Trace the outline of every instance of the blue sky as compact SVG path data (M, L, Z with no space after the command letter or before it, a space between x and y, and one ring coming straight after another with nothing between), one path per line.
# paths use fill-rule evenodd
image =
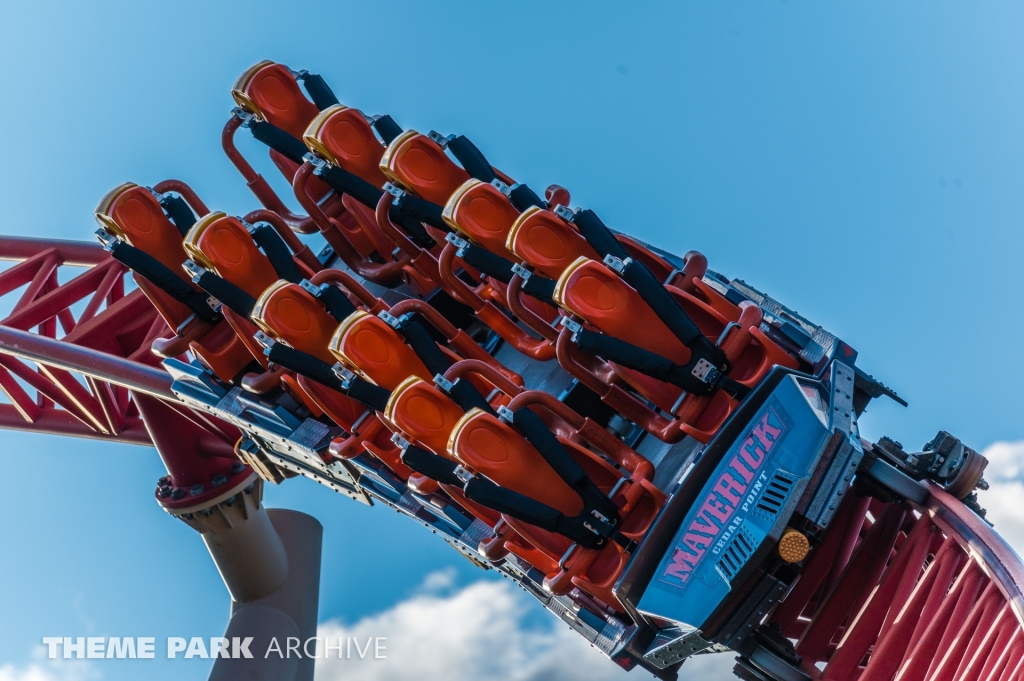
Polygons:
M909 410L880 401L861 422L867 437L890 435L914 448L942 428L977 446L1024 439L1018 394L1024 374L1018 339L1024 335L1019 299L1024 279L1024 156L1023 5L1005 2L583 2L460 3L368 2L119 3L7 2L0 23L0 202L6 234L91 239L93 206L109 188L128 180L150 185L169 177L186 180L215 209L244 214L256 203L220 149L218 135L232 105L228 90L240 71L264 57L323 74L342 101L371 113L390 113L405 127L467 134L505 171L539 189L554 181L569 188L576 204L594 208L611 225L679 253L700 249L717 271L747 280L844 338L861 352L861 366L909 399ZM197 534L166 516L151 499L161 465L151 449L3 432L0 501L0 664L27 665L40 637L52 635L219 635L226 620L228 598ZM482 577L434 537L380 508L365 509L311 484L293 481L268 493L269 503L314 513L326 527L320 618L355 622L417 597L424 575L451 567L455 585ZM178 663L146 666L148 678L202 677L205 663ZM98 669L105 679L137 679L141 668L109 664ZM240 146L274 176L262 150L240 134Z

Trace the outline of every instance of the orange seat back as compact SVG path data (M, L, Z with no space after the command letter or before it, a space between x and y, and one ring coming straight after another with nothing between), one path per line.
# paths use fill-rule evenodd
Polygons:
M447 396L441 393L433 384L411 375L393 391L386 406L384 414L387 419L408 436L410 440L419 446L426 448L441 456L450 457L447 449L448 441L453 429L466 412Z
M520 215L512 226L507 236L506 248L515 255L515 259L525 262L542 274L552 279L558 279L568 266L581 257L599 260L597 254L581 235L550 211L533 206L529 208Z
M318 113L316 106L306 98L295 78L285 66L269 61L263 61L246 70L238 79L232 89L232 96L240 107L279 128L300 139L309 123Z
M341 105L335 105L319 113L310 123L302 135L307 147L332 163L361 178L376 187L382 187L386 179L380 168L380 162L385 150L361 111Z
M380 162L380 169L388 179L410 190L423 199L444 206L455 190L470 177L468 173L452 161L441 147L427 137L413 130L408 130L391 142L388 146Z
M329 348L332 355L345 366L381 387L392 390L412 375L427 380L433 379L429 371L417 355L395 330L378 317L359 309L343 321L336 329L330 341Z
M462 418L453 430L448 445L448 451L454 458L503 487L513 490L554 508L569 516L576 516L583 508L580 498L554 471L540 453L512 428L492 415L474 408Z
M258 298L265 290L277 281L277 276L268 258L259 250L247 230L238 218L228 216L220 211L205 216L195 223L186 235L183 242L184 249L191 259L244 291L254 298Z
M181 265L187 258L183 248L181 233L165 214L156 197L147 189L131 183L126 183L109 192L101 201L95 212L97 220L104 226L131 245L156 259L184 279L186 275Z
M689 361L690 354L688 349L669 329L636 291L603 264L581 257L566 269L556 284L553 297L560 306L582 318L610 336L621 339L667 358L678 364L684 364Z
M314 356L332 365L335 361L327 347L338 323L334 320L309 293L296 284L280 280L273 284L258 298L252 314L253 321L265 332L298 350Z
M452 194L444 208L442 216L446 223L492 253L512 260L515 256L505 247L509 231L520 214L506 197L494 186L476 179L469 179Z

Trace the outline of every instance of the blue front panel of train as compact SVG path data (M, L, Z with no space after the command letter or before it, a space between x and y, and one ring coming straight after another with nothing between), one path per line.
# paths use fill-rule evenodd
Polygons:
M638 605L640 612L699 628L729 593L732 581L773 530L781 531L779 522L803 489L830 432L816 391L809 386L802 386L795 377L788 376L780 383L722 459L687 514Z

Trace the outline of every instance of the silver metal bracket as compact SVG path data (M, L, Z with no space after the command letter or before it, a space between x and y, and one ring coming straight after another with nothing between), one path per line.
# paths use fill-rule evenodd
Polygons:
M582 324L579 323L572 320L567 316L563 316L559 321L560 325L568 329L572 334L572 340L575 341L578 339L578 335L583 329Z
M183 263L183 267L190 276L193 283L198 283L198 281L206 271L204 268L190 259L186 259Z
M95 234L105 250L110 251L120 243L121 239L104 227L101 227L95 231Z
M250 128L255 122L259 122L259 119L253 114L239 107L234 107L232 110L232 115L238 118L242 121L242 127L246 128Z
M522 281L525 282L532 276L532 272L520 263L513 264L511 269L514 274L519 276Z
M604 257L603 261L608 267L621 274L624 270L632 261L632 259L627 257L624 261L610 254L609 254Z
M445 237L447 242L453 244L457 249L457 256L462 257L464 254L465 250L469 248L471 244L467 240L460 237L453 232L449 232Z
M574 212L566 206L559 205L554 208L553 212L559 217L567 222L571 222L575 216Z
M464 484L469 482L473 479L474 475L462 465L457 465L454 471L455 474Z
M334 364L332 367L332 371L339 379L344 387L347 389L352 381L356 378L356 374L339 362Z
M713 647L714 644L703 639L698 629L683 630L675 628L660 631L644 655L644 659L659 669L665 669L693 655Z
M401 319L391 314L385 310L380 311L377 316L384 321L389 326L396 330L398 330L401 325Z
M446 137L435 131L431 130L428 134L428 138L439 146L443 149L447 147L451 137Z
M497 408L496 412L499 419L509 424L513 423L514 417L514 412L506 406L502 405Z
M211 295L209 295L205 301L209 308L215 312L219 312L221 308L221 303L218 299Z
M327 161L316 156L311 152L303 155L303 161L313 166L313 174L318 177L323 175L329 168L331 164Z
M716 370L713 364L701 357L697 362L691 372L691 374L699 380L706 383L709 382L709 378Z
M511 187L500 180L496 178L489 183L500 191L504 195L507 197L510 196L512 189Z
M259 345L268 350L272 348L276 343L276 341L268 335L262 331L257 331L254 338Z
M393 443L403 451L405 451L410 445L409 441L404 438L398 433L393 433L391 440Z
M453 387L455 383L446 379L441 373L434 375L433 379L434 383L445 393L449 393Z
M400 198L405 195L405 191L399 187L395 185L390 182L386 182L383 187L383 190L396 198Z
M309 293L314 297L319 298L321 294L321 288L313 284L309 280L303 279L299 283L300 287Z

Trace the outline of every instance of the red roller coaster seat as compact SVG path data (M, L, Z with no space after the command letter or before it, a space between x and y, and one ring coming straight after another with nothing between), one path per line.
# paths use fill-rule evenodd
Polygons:
M448 442L448 452L457 461L501 486L518 492L571 516L577 515L583 508L581 499L555 472L538 451L515 430L492 415L479 410L470 410L454 428ZM557 595L567 593L574 585L614 607L620 608L610 589L628 563L628 554L614 541L599 549L577 548L558 566L573 544L570 539L507 516L503 519L524 538L556 564L555 569L547 573L544 585ZM619 485L613 500L620 509L622 534L629 539L640 540L650 527L664 498L649 485L640 484L654 471L649 463L640 467L622 484L623 476L618 469L600 456L565 438L559 437L560 442L602 492L609 493Z
M187 282L182 264L187 258L179 231L166 215L155 196L147 189L131 183L126 183L110 191L100 202L95 211L97 221L127 243L154 258ZM253 358L227 323L218 323L199 339L189 342L189 348L201 362L223 380L230 382ZM177 331L193 316L191 310L140 275L133 273L134 279L171 329Z
M259 250L246 228L238 218L229 216L222 212L213 212L199 219L184 237L183 246L185 251L193 261L216 274L254 298L258 298L269 287L277 281L277 276L269 259ZM256 328L251 321L229 310L222 310L225 318L256 359L266 368L267 362L261 347L254 339ZM304 263L295 258L296 265L307 279L314 274Z
M677 364L687 364L691 352L668 328L635 290L604 264L581 257L565 270L557 283L553 298L565 309L607 335L618 338L666 358ZM761 311L754 305L742 306L735 325L708 304L685 292L670 286L669 290L704 335L713 341L719 339L728 326L729 332L721 345L733 366L729 377L751 388L776 364L796 369L796 361L760 331ZM680 388L626 368L615 366L616 373L665 412L676 413L690 428L690 434L706 442L736 406L736 401L722 390L709 397L686 395L680 405L676 404L682 393Z
M307 99L295 78L285 66L269 61L261 61L248 69L240 76L232 88L232 96L239 107L300 139L308 125L319 112L315 105ZM298 168L297 164L272 149L270 154L276 166L290 182Z
M331 164L357 176L378 189L388 180L379 168L385 148L375 135L364 114L359 110L339 104L329 107L314 117L302 134L302 138L308 149ZM386 237L377 225L373 210L352 199L343 201L349 216L338 216L338 225L354 248L366 259L375 251L382 257L390 256L396 245Z
M454 428L465 415L464 410L447 396L440 392L434 384L411 375L395 389L387 404L384 415L389 427L410 442L445 458L453 458L448 450L448 443ZM550 570L557 568L557 562L532 546L510 528L502 528L500 513L468 499L459 488L443 484L439 486L463 507L496 531L496 538L484 542L480 549L488 558L497 559L509 551L504 544L511 546L518 555L540 569Z
M428 201L444 206L454 191L469 178L468 173L448 157L442 148L428 137L413 130L407 130L390 143L382 157L379 166L381 171L390 181Z

